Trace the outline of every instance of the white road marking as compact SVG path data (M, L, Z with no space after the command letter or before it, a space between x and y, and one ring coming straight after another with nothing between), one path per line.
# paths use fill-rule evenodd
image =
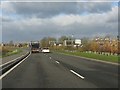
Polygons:
M0 66L1 67L11 62L15 61L25 55L21 55L21 56L12 60L1 65ZM27 54L27 53L26 52L26 54Z
M12 66L10 65L14 63L12 63L10 64L5 67L0 69L0 72L6 68L10 66Z
M53 59L51 57L48 58Z
M61 64L57 61L54 61L58 64Z
M115 65L120 65L119 63L116 63L105 61L100 60L96 59L90 58L79 56L67 54L63 53L58 53L60 54L70 56L81 58L93 61L105 63Z
M24 61L32 54L30 53L29 55L17 64L10 69L2 75L0 76L0 80L8 74L13 70Z
M86 78L84 77L72 70L69 71L76 75L82 79Z

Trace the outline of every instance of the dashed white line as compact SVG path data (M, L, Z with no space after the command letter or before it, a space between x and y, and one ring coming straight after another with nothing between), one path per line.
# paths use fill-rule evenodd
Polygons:
M2 75L0 76L0 80L8 74L13 70L24 61L32 54L30 53L29 55L17 64L6 72Z
M58 64L61 64L57 61L54 61Z
M48 58L53 59L51 57Z
M86 78L72 70L69 71L76 75L82 79L83 79Z

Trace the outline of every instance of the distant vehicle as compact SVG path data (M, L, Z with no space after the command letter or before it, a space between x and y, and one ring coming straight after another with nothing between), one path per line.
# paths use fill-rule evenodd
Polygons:
M50 53L50 51L48 47L44 47L46 48L42 48L42 52L45 53Z
M40 45L39 41L37 42L31 41L31 51L32 53L37 52L39 53L40 51Z

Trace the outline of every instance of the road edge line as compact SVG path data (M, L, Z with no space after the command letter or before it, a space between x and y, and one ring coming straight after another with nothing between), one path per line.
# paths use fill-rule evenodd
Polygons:
M73 55L62 53L57 52L57 53L70 56L81 58L93 61L100 62L108 64L116 65L119 66L120 64L111 62L103 61L98 59L94 59L85 57Z
M17 64L10 69L2 75L0 76L0 80L3 78L12 71L24 61L32 54L30 53L29 55Z
M24 55L22 55L12 60L5 63L1 65L0 66L1 67L11 62L15 61L20 58L24 56ZM25 55L26 55L26 54L30 52L27 52Z

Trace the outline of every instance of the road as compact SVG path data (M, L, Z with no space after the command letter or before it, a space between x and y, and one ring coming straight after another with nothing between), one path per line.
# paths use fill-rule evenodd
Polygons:
M117 88L118 86L118 66L116 65L107 64L99 62L89 60L71 56L64 55L56 53L33 53L23 62L8 74L2 79L2 84L3 88Z

